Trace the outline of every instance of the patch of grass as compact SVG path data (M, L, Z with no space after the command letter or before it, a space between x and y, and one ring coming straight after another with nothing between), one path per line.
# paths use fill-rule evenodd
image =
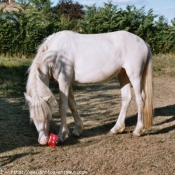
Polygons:
M26 72L29 66L30 66L31 60L16 58L10 58L0 57L0 96L17 95L22 94L25 89L25 87L27 76Z
M157 76L166 75L171 76L175 76L175 54L159 54L157 55L153 55L154 65L154 75Z

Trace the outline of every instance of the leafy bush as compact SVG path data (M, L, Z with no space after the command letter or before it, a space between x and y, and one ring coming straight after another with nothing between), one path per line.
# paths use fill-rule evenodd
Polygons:
M175 19L172 20L172 24L171 27L163 16L154 15L152 8L146 13L144 7L138 9L134 6L127 6L126 9L122 9L110 2L104 3L104 7L96 7L96 5L90 6L85 6L84 12L82 12L83 5L75 3L75 4L70 0L60 0L58 4L54 7L51 7L50 0L42 0L42 4L35 0L30 0L30 4L21 4L23 10L17 11L19 12L4 13L0 10L0 47L1 45L0 53L1 55L12 56L16 55L30 57L35 54L38 46L44 38L53 33L63 30L74 30L83 33L100 33L124 30L134 33L142 38L150 44L153 53L171 53L175 52ZM77 9L77 15L75 14Z
M174 25L169 27L167 20L162 16L160 16L157 21L156 18L159 16L153 14L153 10L151 8L146 14L144 7L138 9L134 6L127 6L125 10L117 7L119 6L114 5L110 2L108 3L104 3L104 7L96 7L95 5L91 6L86 6L85 14L83 18L79 21L78 25L82 33L101 33L121 30L125 30L134 33L142 38L149 43L152 49L153 53L160 53L175 52L175 30Z

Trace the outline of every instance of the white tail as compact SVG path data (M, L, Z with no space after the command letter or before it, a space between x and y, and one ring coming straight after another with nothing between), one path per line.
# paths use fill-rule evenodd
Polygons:
M153 106L153 94L154 96L153 87L153 65L152 54L149 46L147 43L148 49L148 57L146 65L144 70L143 77L143 88L144 92L143 97L145 100L144 108L143 113L143 120L144 128L148 128L152 126L153 122L154 111Z

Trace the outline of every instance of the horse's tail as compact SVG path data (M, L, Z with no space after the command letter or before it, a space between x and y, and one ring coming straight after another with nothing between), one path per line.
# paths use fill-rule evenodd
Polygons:
M144 128L148 128L152 126L153 122L154 111L153 102L153 94L154 96L153 87L153 63L151 50L148 44L146 42L148 49L148 55L147 62L144 69L143 76L143 91L142 96L145 102L144 103L143 116L143 120Z

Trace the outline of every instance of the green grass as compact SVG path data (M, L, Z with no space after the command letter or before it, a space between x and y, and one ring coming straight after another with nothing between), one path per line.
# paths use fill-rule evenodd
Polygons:
M1 57L0 55L0 96L18 95L22 94L25 90L25 87L27 76L26 72L29 66L30 66L31 60L16 58L9 58Z
M24 59L13 57L15 58L7 58L0 56L0 96L5 96L14 95L12 96L18 95L22 95L25 90L25 87L27 79L27 70L31 64L31 60L29 59ZM158 55L153 55L154 65L154 76L161 76L165 75L170 76L175 76L175 54L160 54ZM74 90L80 90L84 89L84 87L74 85Z

